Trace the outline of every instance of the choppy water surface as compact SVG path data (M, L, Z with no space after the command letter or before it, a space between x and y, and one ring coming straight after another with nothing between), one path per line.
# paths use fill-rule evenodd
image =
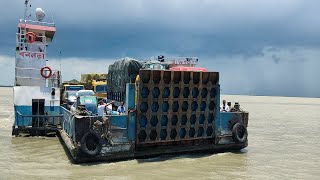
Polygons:
M12 88L0 88L0 179L120 179L238 179L320 179L320 99L312 98L261 97L249 96L222 96L224 100L240 102L242 108L250 112L249 119L249 147L238 153L204 154L172 156L162 156L154 158L141 160L132 160L109 163L75 165L70 162L57 137L11 137L11 128L14 117L13 115Z

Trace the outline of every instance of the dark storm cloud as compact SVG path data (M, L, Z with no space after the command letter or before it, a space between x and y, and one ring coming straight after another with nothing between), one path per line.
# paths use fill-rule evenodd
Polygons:
M105 56L110 57L127 55L138 56L149 56L153 53L182 54L202 54L209 56L227 54L235 54L256 55L267 45L285 46L289 45L306 46L320 46L320 25L317 20L320 14L317 10L320 5L319 1L288 0L278 1L274 0L265 2L249 0L243 1L217 1L205 0L199 1L167 0L163 1L143 0L131 1L127 0L113 1L94 0L90 1L68 1L58 0L52 1L32 0L33 6L30 10L31 15L36 7L42 7L46 12L48 20L54 19L58 29L53 45L57 47L56 50L51 51L51 55L57 56L59 51L63 51L64 55L70 57L77 56L98 57ZM23 1L6 1L7 6L1 6L0 11L13 16L0 17L2 25L6 24L1 31L6 34L0 46L1 52L6 54L11 53L8 49L14 41L15 26L18 18L23 16Z
M262 51L261 55L248 57L242 56L221 56L217 57L215 63L210 64L206 64L206 67L220 72L220 80L222 92L224 94L250 94L254 95L281 96L297 96L320 97L319 88L320 90L320 84L315 81L319 75L318 69L320 66L320 60L319 62L320 52L318 47L314 49L278 48L276 52L268 51L269 46ZM275 64L272 57L275 56L282 60ZM201 62L204 67L205 63Z
M160 54L178 56L196 56L200 58L200 65L221 72L221 81L222 93L269 95L308 96L319 96L320 83L314 83L316 77L320 75L317 69L320 56L320 23L318 23L320 0L271 0L267 1L251 0L230 0L226 1L214 0L109 0L72 1L60 0L32 0L33 6L30 11L32 15L35 7L42 7L46 13L46 19L50 21L53 17L57 27L57 32L53 43L49 46L48 57L55 58L54 62L61 61L68 65L73 61L75 72L64 72L68 78L78 78L79 74L89 71L81 66L87 61L109 63L114 59L126 56L137 58L147 58ZM1 36L0 47L0 64L10 64L10 57L14 55L15 37L17 19L23 17L23 0L5 0L0 7L0 12L5 15L0 17L0 32ZM0 73L8 73L2 66ZM105 67L98 70L104 72Z

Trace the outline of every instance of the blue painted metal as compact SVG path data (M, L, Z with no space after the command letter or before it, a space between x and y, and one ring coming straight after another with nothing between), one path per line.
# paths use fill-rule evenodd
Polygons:
M135 109L135 84L127 83L126 86L126 101L125 99L126 104L124 105L126 105L126 109L128 110L131 109L131 110Z
M217 126L217 128L220 132L221 130L223 131L227 131L231 130L229 126L230 120L236 120L240 121L241 119L241 118L238 113L234 112L222 112L220 113L219 126Z
M111 122L111 129L112 138L113 142L118 143L123 143L128 142L128 128L127 115L117 115L113 116L113 115L108 117Z
M75 124L74 119L75 119L73 115L72 115L70 111L69 111L63 107L61 107L61 113L63 116L61 124L63 129L64 129L64 130L73 141L75 142Z
M111 125L114 126L116 126L122 128L127 128L127 115L113 115L115 116L110 116Z
M129 121L128 124L128 137L129 141L135 141L135 133L136 117L136 113L134 112L129 112L128 117L129 118L128 121Z
M14 126L31 126L32 124L32 106L14 106L15 116L15 121ZM49 116L54 116L61 115L60 110L60 106L45 106L45 112L47 112Z

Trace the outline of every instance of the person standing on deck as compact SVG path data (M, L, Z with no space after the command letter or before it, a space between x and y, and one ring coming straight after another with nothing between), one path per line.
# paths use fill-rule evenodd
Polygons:
M229 106L226 104L226 100L223 100L223 103L220 107L220 111L223 112L229 112L230 110Z
M114 102L114 101L109 102L111 103L106 103L105 110L105 111L107 115L111 115L112 113L112 108L113 110L112 105Z
M117 113L118 111L121 115L121 113L125 113L124 101L123 103L122 101L119 107L118 106Z
M98 106L98 116L104 116L106 104L102 101L101 100Z

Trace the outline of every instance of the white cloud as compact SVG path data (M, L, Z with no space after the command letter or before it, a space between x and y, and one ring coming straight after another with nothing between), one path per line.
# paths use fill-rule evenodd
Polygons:
M61 70L62 72L62 76L63 80L68 80L75 79L80 80L80 78L81 74L90 73L107 73L109 64L113 63L114 61L115 60L101 59L79 58L66 58L64 59L52 59L47 62L47 65L51 67L54 70ZM0 56L0 85L13 85L14 83L14 63L15 61L14 56Z
M50 60L47 64L51 67L56 70L61 70L62 74L63 81L68 80L75 79L80 80L80 78L81 74L92 73L107 73L108 71L108 67L112 62L113 64L114 60L102 59L79 58L78 58L73 57L75 58L69 58L58 60L60 59L54 59Z
M216 71L220 72L220 83L223 94L247 94L270 95L295 96L299 96L320 97L320 84L316 82L320 74L318 70L320 66L320 48L307 48L297 47L285 48L268 46L261 51L261 55L252 56L248 57L243 55L226 56L206 57L200 57L200 62L199 66L208 68L211 71ZM53 59L48 62L49 66L56 70L60 70L60 61L63 80L80 79L80 75L84 73L107 73L108 67L116 59L101 59L75 58L57 59ZM4 56L0 56L0 67L1 85L12 85L14 77L14 57Z

